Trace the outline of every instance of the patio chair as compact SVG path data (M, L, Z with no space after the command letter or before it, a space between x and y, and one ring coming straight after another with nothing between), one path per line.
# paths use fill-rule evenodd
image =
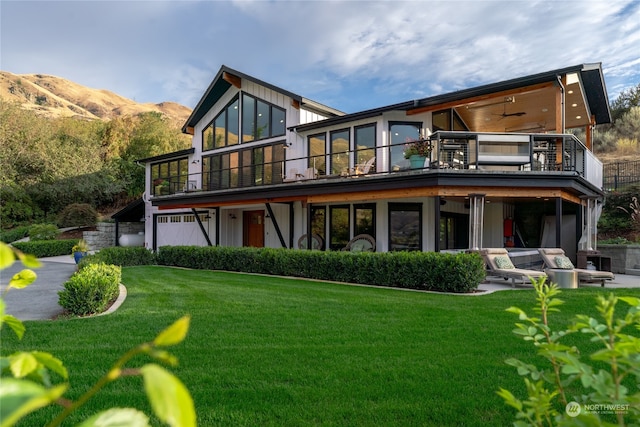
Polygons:
M546 267L552 269L564 269L573 270L578 273L578 281L583 282L600 282L602 287L604 287L607 280L613 280L615 277L612 272L593 270L575 268L570 259L566 257L564 250L560 248L539 248L538 251L540 254Z
M368 174L376 159L375 155L365 163L363 164L357 164L356 163L354 173L355 171L355 175L364 175Z
M375 240L373 237L367 234L360 234L351 239L342 251L361 252L374 252L376 247Z
M502 248L488 248L480 250L480 253L485 261L489 275L501 277L507 280L511 279L513 288L517 279L521 280L523 284L530 278L534 278L547 277L546 273L542 271L516 268L513 264L506 249Z
M324 240L321 236L317 234L313 234L311 241L311 248L317 250L324 250ZM307 234L303 234L298 240L298 249L307 249Z

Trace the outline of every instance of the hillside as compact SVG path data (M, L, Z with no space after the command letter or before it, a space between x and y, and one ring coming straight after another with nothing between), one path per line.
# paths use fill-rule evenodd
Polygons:
M15 74L0 70L0 97L11 102L17 102L25 109L32 110L43 116L51 118L67 117L108 120L116 117L154 111L162 113L172 121L181 126L192 112L189 108L174 102L165 102L157 104L149 103L141 104L106 90L89 88L59 77L40 74Z

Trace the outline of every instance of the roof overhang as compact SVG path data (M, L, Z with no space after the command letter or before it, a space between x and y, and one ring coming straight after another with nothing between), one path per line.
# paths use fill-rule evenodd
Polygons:
M420 99L292 127L296 132L305 132L377 116L393 111L405 111L408 116L453 108L469 128L477 132L536 132L553 131L563 133L567 129L611 122L611 114L601 64L595 64L583 64L462 90L441 95ZM558 108L564 95L564 117Z
M211 110L221 97L233 86L239 89L242 89L242 80L246 80L277 92L290 98L295 105L302 106L312 111L325 115L333 116L345 114L340 111L311 100L258 79L223 65L220 69L199 101L182 128L182 132L188 134L193 135L195 126L204 116L207 112Z
M178 151L159 155L138 160L137 163L152 163L167 160L189 156L195 152L195 148L191 148Z

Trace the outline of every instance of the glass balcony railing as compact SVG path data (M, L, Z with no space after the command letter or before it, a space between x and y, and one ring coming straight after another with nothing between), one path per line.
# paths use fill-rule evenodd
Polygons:
M161 178L161 185L155 185L160 180L155 180L150 192L155 196L167 195L196 191L218 191L272 185L278 185L323 179L350 179L354 177L404 173L464 172L472 174L510 172L571 172L583 177L598 187L602 188L602 164L575 136L568 134L495 134L464 132L448 132L438 131L425 140L410 141L396 145L329 153L321 153L310 157L294 158L274 162L248 165L232 164L227 168L207 170L201 173ZM403 155L413 145L422 156Z

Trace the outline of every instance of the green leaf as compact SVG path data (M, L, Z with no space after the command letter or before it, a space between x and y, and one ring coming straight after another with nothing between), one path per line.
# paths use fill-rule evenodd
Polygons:
M190 322L190 316L183 316L162 332L154 339L153 344L157 346L171 346L179 343L184 340L188 331Z
M28 254L24 254L20 252L18 252L18 257L24 266L28 268L39 268L43 265L42 264L34 255Z
M36 273L29 269L25 269L17 273L13 276L9 283L9 288L13 288L20 289L27 287L35 281L37 277Z
M15 261L15 256L13 250L7 244L0 242L0 270L10 267Z
M0 318L2 319L0 323L4 324L5 323L12 329L18 338L18 339L22 339L26 330L24 324L18 319L12 315L4 314Z
M22 378L28 375L34 371L38 368L38 363L35 357L31 353L25 352L21 352L13 354L9 357L10 363L10 368L12 373L15 378Z
M157 349L152 349L149 355L153 358L161 362L170 366L178 366L178 360L175 356L171 354L166 351Z
M148 417L143 413L135 409L129 408L113 408L101 412L91 417L80 424L76 427L146 427L150 426Z
M636 307L640 306L640 298L632 297L627 297L629 296L625 297L618 297L618 299L634 307Z
M32 354L41 365L45 367L49 370L56 373L65 379L69 378L67 370L64 366L62 361L49 353L37 351L33 351Z
M0 401L2 401L2 405L0 405L0 427L7 427L12 426L19 420L26 415L38 409L48 405L54 402L64 393L67 388L67 384L62 384L50 389L47 389L40 385L27 380L8 378L3 378L0 384Z
M179 379L163 368L154 364L149 364L142 367L140 370L143 376L145 390L154 412L160 420L168 424L173 427L187 427L196 426L196 416L193 401L187 389Z

